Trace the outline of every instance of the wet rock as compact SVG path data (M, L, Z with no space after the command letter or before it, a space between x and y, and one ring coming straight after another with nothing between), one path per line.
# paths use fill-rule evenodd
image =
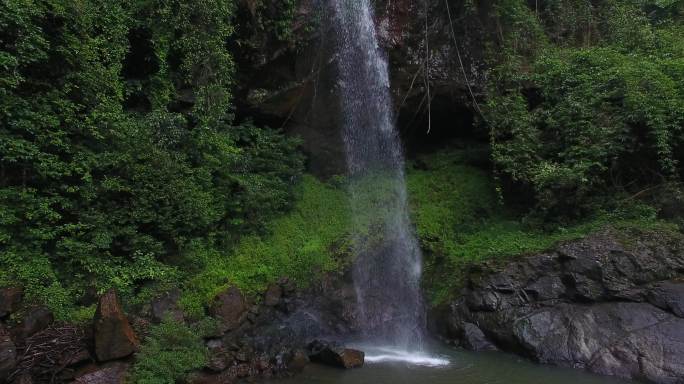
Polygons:
M16 347L10 336L8 331L0 323L0 384L6 381L8 377L15 367L17 363L16 358L17 358Z
M497 350L497 347L489 341L482 331L477 325L470 323L465 323L463 330L463 346L471 350L476 351L493 351Z
M3 288L0 288L0 318L3 318L16 311L18 307L21 302L23 295L23 290L18 287L7 287Z
M183 311L179 308L178 303L181 294L179 290L174 289L154 299L151 303L151 313L152 321L158 323L168 317L178 322L184 321L184 316Z
M74 384L122 384L126 383L127 372L130 365L126 363L118 362L111 362L100 366L96 366L94 365L86 368L78 373L74 381Z
M269 286L264 294L264 305L269 306L275 306L279 304L283 295L283 291L282 287L276 284L273 284Z
M248 306L245 298L241 291L235 287L231 287L216 296L210 309L211 314L222 322L224 330L231 330L237 328L245 318L248 310Z
M94 319L94 326L95 352L99 361L106 361L118 359L131 355L137 348L138 342L133 330L125 314L122 309L114 290L110 290L100 298Z
M364 363L364 352L358 350L346 348L338 344L316 340L308 345L310 361L323 364L347 369L361 367Z
M502 267L484 265L467 280L460 298L435 311L429 324L445 338L455 339L468 349L478 350L488 347L488 341L502 349L528 356L539 362L585 369L600 374L639 379L655 383L684 383L684 291L684 236L651 232L620 233L613 230L606 230L583 239L567 242L548 252L516 260Z
M286 364L287 369L292 372L299 372L303 370L305 366L309 364L310 360L307 354L302 350L296 350L289 354Z
M23 317L23 318L19 325L13 331L16 338L23 341L25 339L49 327L54 322L54 317L50 310L44 307L35 307L28 310Z

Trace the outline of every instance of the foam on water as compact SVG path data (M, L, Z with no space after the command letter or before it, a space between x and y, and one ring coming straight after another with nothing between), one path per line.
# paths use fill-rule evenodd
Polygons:
M370 364L377 363L403 363L408 365L412 365L430 367L441 367L449 365L450 361L445 357L427 354L421 351L409 351L391 347L372 347L365 346L361 347L365 352L365 362Z

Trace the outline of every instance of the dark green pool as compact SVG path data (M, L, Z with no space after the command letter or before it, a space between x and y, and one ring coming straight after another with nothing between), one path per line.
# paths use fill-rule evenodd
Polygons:
M429 356L409 355L400 354L389 350L373 350L365 349L370 360L382 360L375 362L367 362L364 368L352 370L344 370L310 364L301 375L281 381L285 384L331 384L335 383L344 384L506 384L622 384L630 382L616 379L593 375L580 370L539 365L511 355L499 353L474 353L437 346Z

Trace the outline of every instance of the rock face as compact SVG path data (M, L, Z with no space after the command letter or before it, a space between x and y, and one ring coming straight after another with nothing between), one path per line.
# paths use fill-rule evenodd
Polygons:
M684 281L679 280L684 274L684 241L681 236L638 232L626 234L610 230L580 240L569 242L550 252L531 256L502 267L488 266L473 269L460 298L441 309L433 317L433 327L442 336L475 350L488 349L490 344L505 350L521 353L540 362L587 369L596 373L627 378L637 378L656 383L684 383L684 319L682 315Z
M132 354L137 348L138 342L126 316L122 309L114 290L110 290L100 298L94 318L94 329L95 353L99 361L108 361L118 359Z
M358 350L346 348L336 343L328 343L320 340L316 340L308 345L309 353L309 357L311 361L346 369L362 367L364 363L364 352Z

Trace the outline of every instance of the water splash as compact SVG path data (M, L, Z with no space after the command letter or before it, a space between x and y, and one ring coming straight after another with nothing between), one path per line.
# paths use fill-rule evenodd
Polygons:
M337 46L338 85L341 97L343 136L350 181L349 188L356 234L354 243L357 257L354 268L354 278L362 324L368 339L375 340L377 344L390 345L404 351L422 349L425 330L425 311L420 289L421 263L421 252L413 232L408 212L404 168L404 156L399 137L394 125L387 61L378 43L370 0L327 0L332 14L332 24Z

